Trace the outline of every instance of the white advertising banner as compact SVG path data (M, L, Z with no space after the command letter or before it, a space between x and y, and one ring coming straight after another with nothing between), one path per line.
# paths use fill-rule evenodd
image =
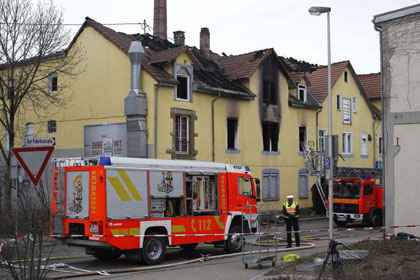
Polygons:
M66 208L67 217L72 218L84 218L89 216L88 211L89 199L88 195L89 191L89 171L80 171L78 172L68 172L67 175L67 210Z
M150 173L151 195L154 197L178 197L183 196L184 192L183 183L183 172L161 171L151 171Z
M120 169L107 168L107 180L106 184L107 196L107 210L108 218L117 219L124 219L128 217L133 218L141 218L148 215L148 199L147 176L147 172L145 171Z

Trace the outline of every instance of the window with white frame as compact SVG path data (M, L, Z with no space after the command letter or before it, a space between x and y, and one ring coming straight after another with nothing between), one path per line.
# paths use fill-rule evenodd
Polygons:
M324 153L326 152L327 142L327 135L326 130L319 129L321 130L318 131L319 143L319 151Z
M343 154L347 155L352 154L352 133L348 132L342 134L342 140Z
M190 77L186 75L182 75L178 74L177 77L178 85L176 91L176 100L189 101L191 96L190 90L191 92L190 85Z
M352 97L351 101L352 100L351 104L352 106L352 111L353 113L357 112L357 99L356 97Z
M343 123L346 124L351 124L352 122L352 112L351 103L351 99L346 97L343 97L342 100L342 105L343 119Z
M303 85L299 84L298 87L298 100L305 103L307 100L307 90L305 85Z
M175 120L175 149L176 153L183 153L188 154L189 152L189 136L190 116L182 115L176 115Z
M361 148L360 152L361 156L367 157L368 155L368 138L367 134L363 133L362 132L361 139Z
M49 92L57 92L58 90L58 78L57 73L53 72L48 74L48 88Z

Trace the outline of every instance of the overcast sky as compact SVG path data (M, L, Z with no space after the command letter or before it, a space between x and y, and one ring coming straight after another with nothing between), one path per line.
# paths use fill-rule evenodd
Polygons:
M176 30L182 30L186 32L186 41L188 45L198 46L200 27L209 27L211 35L211 49L217 53L236 54L273 47L279 55L290 56L319 64L326 64L326 16L311 16L307 11L310 6L329 6L333 9L331 14L332 42L332 61L351 60L357 73L367 73L379 71L379 46L378 33L374 29L372 19L374 15L418 3L413 0L337 0L333 1L317 0L168 0L168 37L173 38L172 32ZM145 19L151 26L153 22L153 0L56 0L57 4L63 8L66 23L83 23L85 15L103 23L128 22L140 22ZM135 33L140 32L140 26L112 26L119 31Z

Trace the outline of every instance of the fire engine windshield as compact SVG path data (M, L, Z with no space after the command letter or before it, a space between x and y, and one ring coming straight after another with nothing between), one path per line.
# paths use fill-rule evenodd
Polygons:
M334 197L337 198L359 198L360 196L360 185L351 183L335 183L334 186Z

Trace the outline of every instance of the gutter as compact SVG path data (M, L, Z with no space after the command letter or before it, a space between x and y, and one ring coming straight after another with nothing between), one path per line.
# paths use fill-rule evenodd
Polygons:
M158 96L160 85L161 84L155 84L154 91L154 148L154 158L158 159L158 146L157 148L158 142L157 140L158 134Z

